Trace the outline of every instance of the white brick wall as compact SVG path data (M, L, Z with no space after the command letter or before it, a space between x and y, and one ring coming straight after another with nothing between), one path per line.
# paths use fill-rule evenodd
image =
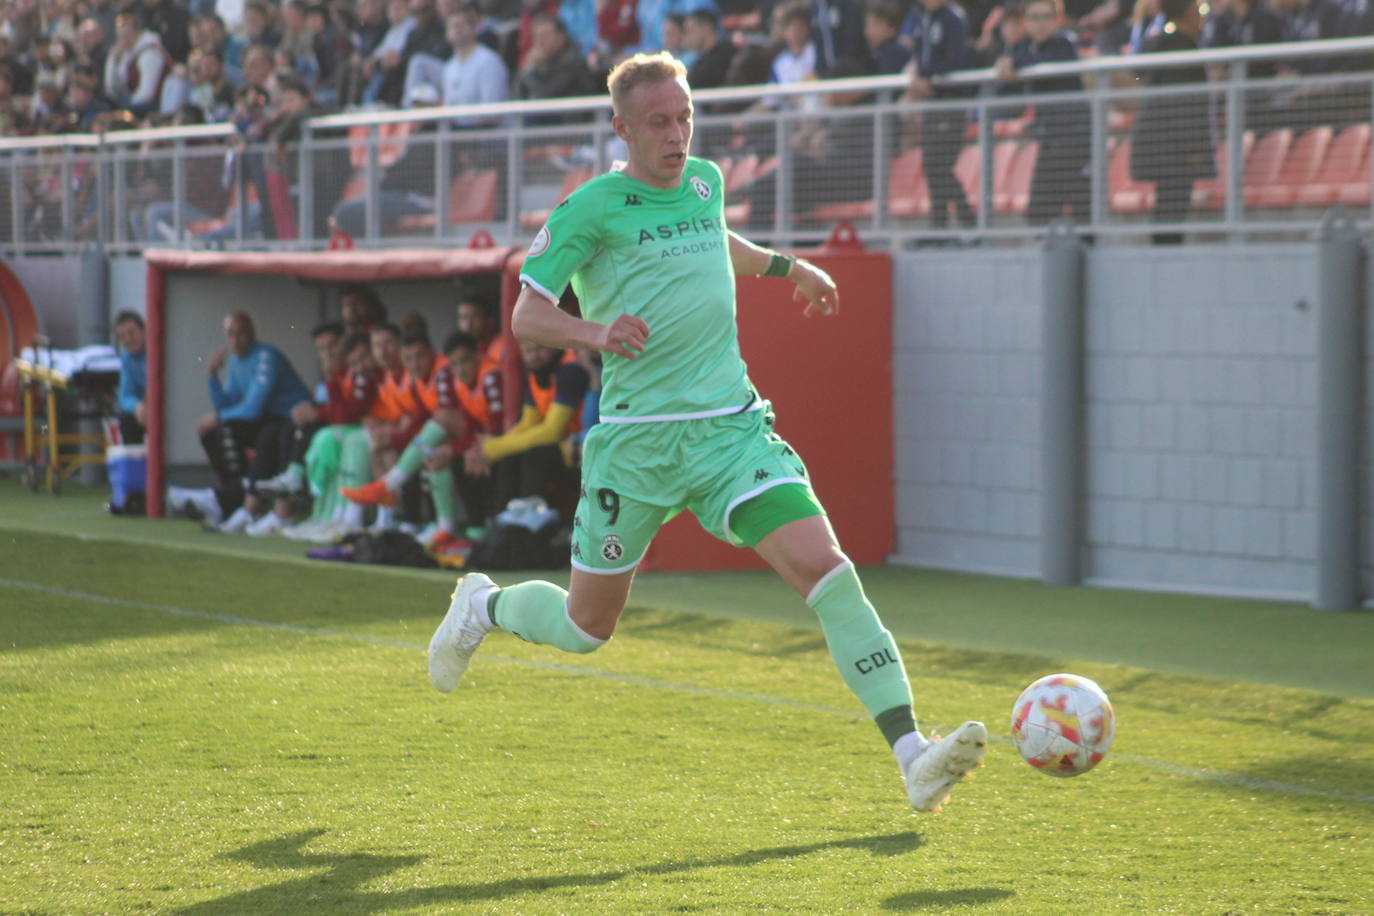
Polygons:
M1312 589L1314 540L1315 252L1309 245L1094 249L1086 256L1085 577L1088 581L1155 588L1307 598ZM896 264L896 417L899 532L895 561L1036 576L1039 570L1039 252L1020 249L1006 252L966 251L900 255ZM1366 576L1374 579L1374 546L1366 550Z
M1039 525L1039 251L1021 249L1002 252L945 252L897 257L895 266L894 381L898 531L897 562L1026 575L1037 570Z

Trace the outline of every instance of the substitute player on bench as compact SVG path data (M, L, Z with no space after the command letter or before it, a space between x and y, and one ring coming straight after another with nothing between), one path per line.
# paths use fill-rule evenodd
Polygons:
M614 68L609 79L616 132L630 150L628 166L587 182L554 211L529 250L513 320L517 337L543 346L595 348L605 353L600 421L584 442L582 495L574 528L570 590L536 580L501 589L481 573L463 576L429 648L430 681L442 692L456 687L484 634L497 627L523 639L578 653L594 651L610 638L627 600L636 568L659 527L676 512L689 508L712 535L755 550L815 609L839 672L887 738L902 770L910 803L918 810L938 810L956 782L982 762L987 734L981 722L966 722L944 740L927 740L916 728L909 685L894 640L882 624L838 543L796 453L772 431L772 411L751 385L740 355L735 320L735 274L787 277L808 302L805 313L833 314L839 305L836 287L825 273L809 263L760 248L727 230L723 219L723 179L715 164L688 156L694 111L683 66L667 54L636 55ZM575 318L555 306L567 283L572 282L587 320Z

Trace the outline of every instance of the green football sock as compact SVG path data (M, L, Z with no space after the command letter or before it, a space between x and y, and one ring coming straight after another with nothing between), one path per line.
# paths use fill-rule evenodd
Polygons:
M429 419L414 438L401 453L392 471L387 474L389 479L394 472L402 480L406 479L420 467L433 448L448 438L448 433L441 425Z
M525 641L553 646L567 652L582 654L593 652L608 641L587 634L571 620L567 610L567 591L547 581L533 580L493 592L488 604L489 615L496 626Z
M451 533L454 529L454 495L455 485L452 471L448 466L438 470L427 469L425 472L429 485L437 522L442 529Z
M846 561L821 579L807 596L807 603L817 613L833 659L844 681L874 719L890 744L916 728L909 685L896 643L868 600L852 563Z

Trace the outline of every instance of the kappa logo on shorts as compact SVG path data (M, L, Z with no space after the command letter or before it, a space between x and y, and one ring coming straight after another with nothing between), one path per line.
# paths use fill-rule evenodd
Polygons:
M693 188L699 197L704 201L710 200L712 194L712 190L709 184L701 178L693 175L689 180Z
M754 476L754 481L757 482L763 481L772 476L770 472L764 469L758 469Z
M614 562L620 560L624 554L624 550L619 537L613 534L609 534L604 537L601 552L603 559L609 562Z

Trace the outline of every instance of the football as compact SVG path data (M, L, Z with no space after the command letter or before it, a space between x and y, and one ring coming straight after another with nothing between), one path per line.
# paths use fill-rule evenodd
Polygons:
M1027 687L1019 696L1012 711L1011 728L1014 744L1025 761L1039 771L1053 776L1066 777L1079 775L1093 768L1109 750L1114 736L1114 712L1107 695L1093 680L1073 674L1061 673L1042 677Z

